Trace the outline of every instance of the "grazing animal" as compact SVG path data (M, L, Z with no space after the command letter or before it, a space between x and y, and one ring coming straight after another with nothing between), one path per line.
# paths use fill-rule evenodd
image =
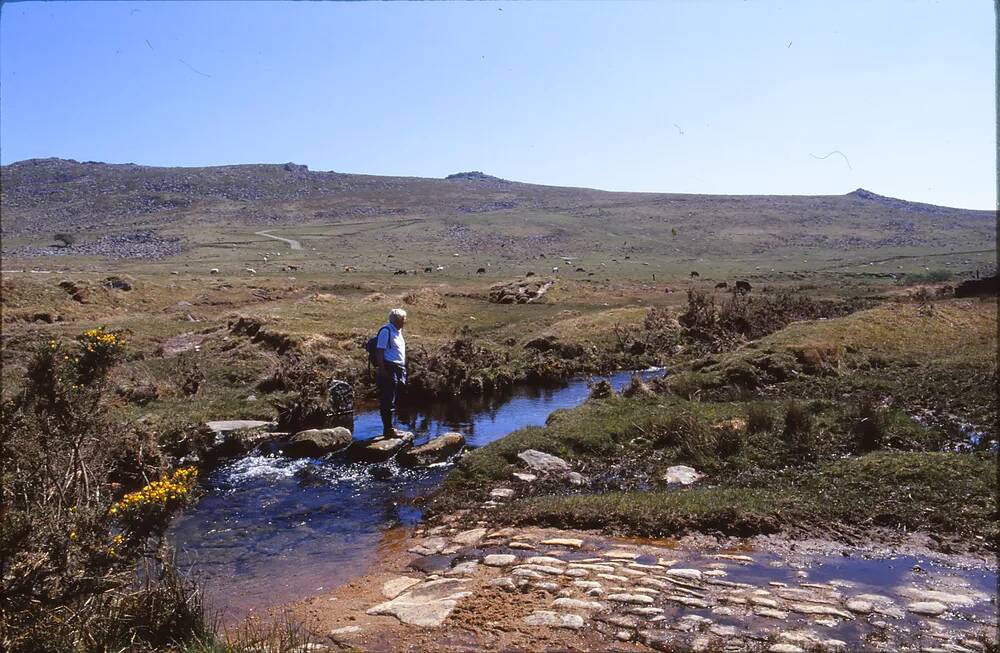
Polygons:
M585 269L581 267L579 267L574 271L579 272L585 272Z
M442 271L445 269L444 266L440 266L440 265L436 267L436 271Z
M532 271L528 271L525 275L526 277L530 277L535 276L535 273Z
M690 274L690 278L697 278L700 276L698 272L696 271L691 271Z
M558 266L554 266L552 269L553 274L554 273L558 273L559 269L559 267Z
M252 275L254 275L256 274L256 270L252 268L248 267L244 269L246 270L245 271Z
M357 268L353 266L344 266L344 272L348 273L357 271Z
M211 268L209 272L210 274L215 275L220 273L220 270L217 268Z
M406 275L409 273L405 270L399 269L392 274L397 275Z
M715 287L717 289L724 289L728 288L728 283L724 281L716 284Z
M433 271L432 267L425 267L424 270L425 273L430 273Z
M752 288L751 284L746 281L737 281L735 284L735 292L742 294L746 294L751 292Z
M484 274L486 273L486 269L482 267L481 267L477 269L476 273L479 274Z

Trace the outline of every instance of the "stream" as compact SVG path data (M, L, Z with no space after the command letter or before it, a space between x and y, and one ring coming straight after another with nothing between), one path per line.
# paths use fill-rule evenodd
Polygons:
M418 469L401 468L393 461L379 465L347 463L337 457L330 460L294 459L276 455L250 455L217 468L202 481L203 497L174 521L169 531L179 565L201 583L210 610L218 611L227 622L259 610L311 596L363 574L389 540L393 527L414 525L421 519L421 512L411 500L434 489L448 472L447 465ZM504 395L484 398L460 398L425 406L409 415L402 413L403 426L417 435L416 445L449 430L466 436L468 447L480 447L523 427L542 424L553 411L579 405L589 396L588 379L577 379L555 388L522 387ZM382 431L378 411L355 414L353 433L357 439L369 439ZM604 377L617 391L628 383L633 373L626 371ZM647 379L663 374L662 369L640 372Z

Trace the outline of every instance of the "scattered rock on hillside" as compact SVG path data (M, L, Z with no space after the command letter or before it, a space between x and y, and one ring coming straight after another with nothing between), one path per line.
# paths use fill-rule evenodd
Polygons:
M533 277L520 280L497 283L490 288L488 298L490 302L500 304L520 304L539 302L554 284L554 280L546 280L539 278Z
M527 464L530 469L543 473L550 474L568 474L571 470L570 465L563 459L556 456L532 449L528 449L518 454L518 458Z
M669 484L691 485L705 476L690 466L676 465L668 468L662 479Z

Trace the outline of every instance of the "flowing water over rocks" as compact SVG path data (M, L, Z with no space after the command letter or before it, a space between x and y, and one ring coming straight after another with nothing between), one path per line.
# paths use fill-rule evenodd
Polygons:
M251 455L231 462L213 471L205 481L206 495L173 524L169 534L178 551L178 559L204 583L210 604L235 619L249 612L321 592L360 574L375 560L386 528L417 523L420 513L413 500L434 488L446 474L448 463L439 463L428 468L406 469L393 459L375 464L349 462L343 455L322 459ZM589 393L586 380L577 380L557 388L525 388L504 397L456 401L430 406L407 417L408 427L417 435L416 445L453 430L465 435L467 447L482 446L524 426L541 425L552 411L579 405ZM382 431L377 410L356 415L353 431L355 439L369 439ZM618 390L630 381L630 371L606 377ZM661 374L662 370L648 370L646 376Z

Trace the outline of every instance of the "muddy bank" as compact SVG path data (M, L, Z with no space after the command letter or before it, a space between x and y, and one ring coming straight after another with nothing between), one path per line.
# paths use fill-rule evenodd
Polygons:
M849 548L824 540L792 541L773 537L721 541L698 537L675 540L641 540L612 538L591 532L478 527L465 530L457 521L402 536L390 531L380 560L367 574L338 589L274 611L305 623L318 644L371 651L550 650L731 650L764 651L849 650L981 650L996 637L995 569L987 558L930 554L915 541L907 548Z

